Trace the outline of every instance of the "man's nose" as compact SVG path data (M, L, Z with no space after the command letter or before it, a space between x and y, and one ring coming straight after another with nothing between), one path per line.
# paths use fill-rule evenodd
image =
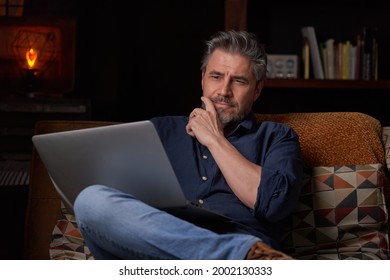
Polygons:
M232 94L231 82L229 81L225 81L222 85L220 91L220 95L227 96L231 96Z

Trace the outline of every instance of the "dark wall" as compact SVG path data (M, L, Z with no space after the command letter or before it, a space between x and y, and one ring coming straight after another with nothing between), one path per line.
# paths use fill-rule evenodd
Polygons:
M143 119L158 115L177 114L188 114L194 106L200 105L201 85L200 60L204 40L224 26L224 0L198 0L184 1L180 0L160 1L131 1L126 3L122 1L93 1L61 0L57 1L43 0L26 0L25 15L44 16L66 16L75 17L77 21L76 60L76 74L74 95L78 97L88 97L92 101L92 119L103 120L128 121Z
M92 118L98 120L131 121L162 115L188 114L198 104L201 93L200 81L201 75L199 68L203 41L216 31L224 29L224 0L199 0L131 1L127 3L117 0L112 1L90 0L25 0L25 14L40 16L69 16L77 19L76 63L76 81L73 96L90 98L92 105ZM257 34L264 43L270 53L300 54L302 45L300 28L305 25L315 26L319 42L323 41L331 36L340 41L352 39L366 26L377 28L380 42L380 55L379 69L380 79L390 79L390 58L388 50L390 46L390 16L390 3L377 0L339 0L336 9L325 0L314 1L302 0L297 2L248 0L248 20L247 29ZM317 88L308 90L296 89L265 89L262 96L255 106L256 110L271 112L326 110L364 110L376 116L387 111L380 109L374 99L381 98L386 90L377 91L372 96L369 89L357 94L352 90L341 98L339 94L345 94L344 90L322 90ZM355 105L356 95L363 100ZM329 104L319 103L318 100L329 100ZM308 98L297 97L302 92ZM348 104L348 107L342 106L338 104ZM371 103L364 103L371 99Z

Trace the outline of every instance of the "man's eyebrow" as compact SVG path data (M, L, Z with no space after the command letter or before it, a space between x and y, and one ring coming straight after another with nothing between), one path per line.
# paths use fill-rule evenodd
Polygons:
M248 77L241 75L233 75L232 78L236 80L240 80L245 82L248 83L249 83L249 81ZM214 75L223 76L223 73L215 70L213 70L209 72L209 75Z
M232 77L237 80L241 80L247 82L249 82L249 80L246 76L238 75L233 75Z
M213 70L208 73L211 75L217 75L215 74L220 75L224 75L220 72L215 70Z

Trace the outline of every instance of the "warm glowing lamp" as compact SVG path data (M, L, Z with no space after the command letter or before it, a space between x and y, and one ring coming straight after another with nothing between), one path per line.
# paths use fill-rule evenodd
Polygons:
M56 37L54 32L49 31L45 32L41 32L39 28L36 30L32 27L28 30L21 29L16 34L13 42L12 43L12 48L17 62L20 66L20 69L24 71L24 75L23 76L26 88L29 93L34 92L40 88L43 75L54 60L56 56Z
M25 68L26 76L25 76L27 88L30 90L33 90L35 86L37 77L38 69L35 67L37 62L38 56L38 52L37 50L33 48L29 48L26 52L25 56L26 60L26 63L27 67Z
M30 48L30 49L26 51L26 61L28 65L28 69L33 69L33 68L38 57L38 51L32 48Z

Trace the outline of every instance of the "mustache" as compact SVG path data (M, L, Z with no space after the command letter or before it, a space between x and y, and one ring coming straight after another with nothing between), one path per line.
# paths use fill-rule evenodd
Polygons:
M209 99L214 103L219 102L225 103L231 106L236 106L236 102L235 102L231 99L227 97L214 97ZM205 106L203 102L202 101L201 108L204 109L205 109Z

